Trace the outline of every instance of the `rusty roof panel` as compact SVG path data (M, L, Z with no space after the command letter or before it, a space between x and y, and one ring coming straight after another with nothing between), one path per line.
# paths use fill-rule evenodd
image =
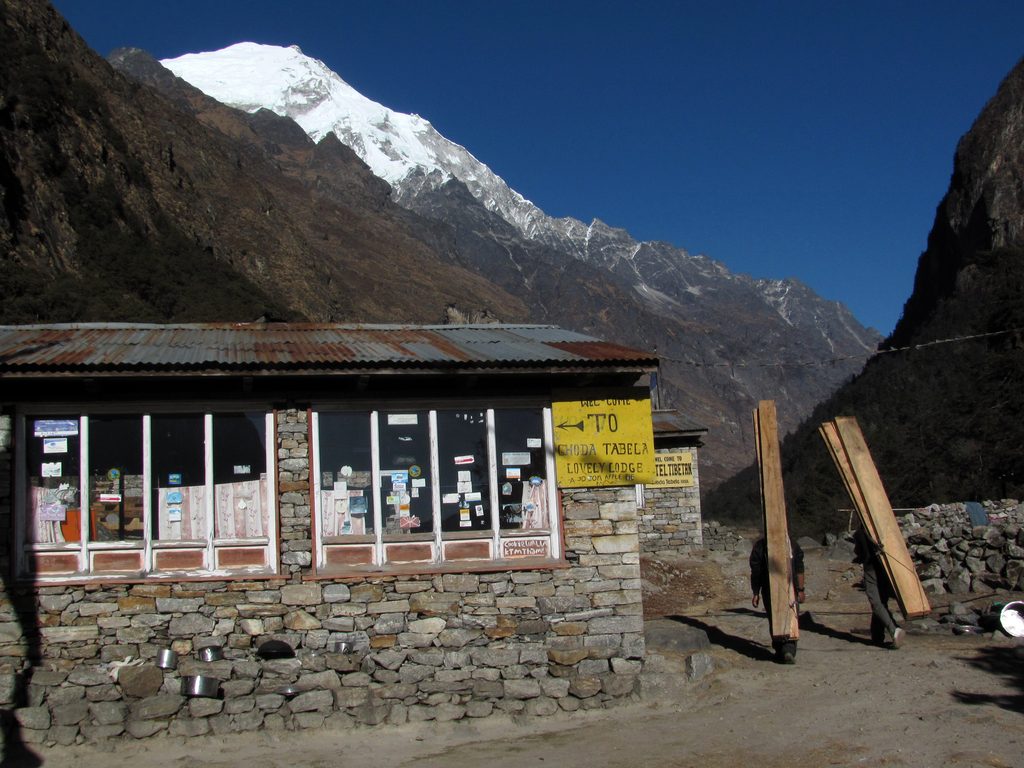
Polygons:
M651 411L654 435L701 433L705 433L709 430L684 416L674 409L656 409Z
M145 325L99 323L58 325L0 326L0 374L25 373L32 371L179 371L247 369L252 370L299 369L337 370L371 367L407 367L482 368L549 366L560 368L616 365L646 369L658 365L655 355L550 326L522 325L411 326L397 325L235 324Z

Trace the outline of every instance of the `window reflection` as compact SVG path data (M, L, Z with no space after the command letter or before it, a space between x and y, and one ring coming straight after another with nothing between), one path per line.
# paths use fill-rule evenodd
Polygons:
M207 534L205 451L205 435L204 420L202 414L172 415L161 415L151 417L152 506L155 511L153 523L153 537L160 540L206 540Z
M381 497L383 513L383 533L391 535L402 535L431 532L433 528L433 515L431 485L429 419L427 411L382 412L379 424L379 438L381 470Z
M486 411L482 409L461 411L438 411L437 418L439 465L439 478L442 507L441 516L442 532L491 530L489 466L488 460Z
M76 542L81 540L79 438L79 418L38 416L28 418L29 432L26 455L28 483L27 494L29 539L36 543L53 543Z
M88 437L90 524L91 538L95 541L119 541L143 539L143 478L142 419L138 416L90 416Z
M541 409L495 409L495 430L498 471L499 524L502 530L535 530L549 528L546 458L543 439L544 431L543 413Z
M328 412L319 414L319 435L320 501L318 508L322 535L327 537L371 534L375 531L371 498L372 476L370 414L366 412Z
M257 412L213 415L213 453L215 536L219 538L254 538L267 536L269 524L267 494L265 414Z

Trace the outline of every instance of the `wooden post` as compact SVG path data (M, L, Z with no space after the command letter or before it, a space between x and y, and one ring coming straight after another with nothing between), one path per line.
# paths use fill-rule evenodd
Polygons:
M902 613L909 619L930 614L930 605L917 573L877 470L856 419L851 417L837 417L834 421L822 424L819 430L849 493L865 533L879 547L880 559L894 589Z
M798 624L798 608L794 591L791 550L788 531L775 405L774 401L761 401L753 414L755 442L760 476L761 497L768 568L771 611L769 615L770 633L774 639L797 639L799 635Z

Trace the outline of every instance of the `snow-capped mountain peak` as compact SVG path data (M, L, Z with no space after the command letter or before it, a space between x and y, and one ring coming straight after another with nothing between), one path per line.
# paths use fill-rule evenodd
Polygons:
M443 137L420 115L396 112L361 95L321 61L303 54L298 46L285 47L243 42L218 51L190 54L160 61L166 68L220 102L252 113L263 107L295 120L315 142L331 132L353 149L377 176L391 183L398 201L408 192L402 183L409 180L413 190L421 187L425 177L435 188L454 177L462 181L485 206L525 232L527 224L545 215L535 206L513 190L465 148Z
M361 95L321 61L305 55L298 46L284 47L243 42L218 51L185 55L160 62L177 75L219 101L250 112L265 108L293 119L317 142L332 131L344 142L351 145L378 176L394 184L406 177L412 168L423 168L426 172L441 171L447 178L448 174L434 149L423 138L436 133L427 121L418 116L395 112Z
M763 304L790 325L809 321L814 331L828 338L835 332L854 335L856 346L864 346L863 336L844 323L823 322L818 316L803 317L791 297L769 281L761 283L739 275L732 275L723 264L664 243L635 241L628 232L594 219L589 225L571 217L553 218L518 193L463 147L443 137L419 115L399 113L361 95L321 61L305 55L297 46L286 47L249 43L239 43L218 51L190 54L160 62L169 70L220 102L252 113L264 108L293 119L315 142L333 132L339 140L353 149L377 176L391 184L393 201L415 210L418 201L453 178L463 183L477 201L516 229L524 239L603 269L663 311L689 313L696 298L716 295L720 301L727 291L754 292Z

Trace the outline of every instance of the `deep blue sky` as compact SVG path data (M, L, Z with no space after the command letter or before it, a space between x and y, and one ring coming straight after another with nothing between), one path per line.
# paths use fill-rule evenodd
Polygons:
M307 54L320 59L363 94L397 111L420 113L448 138L462 145L550 215L602 220L643 240L663 240L723 262L732 271L768 278L797 277L827 299L843 301L864 324L889 333L911 292L914 269L950 177L955 145L1024 51L1024 1L798 2L535 0L392 0L382 3L335 0L172 0L56 0L55 6L102 56L119 46L141 47L159 58L218 49L239 41L299 46Z

